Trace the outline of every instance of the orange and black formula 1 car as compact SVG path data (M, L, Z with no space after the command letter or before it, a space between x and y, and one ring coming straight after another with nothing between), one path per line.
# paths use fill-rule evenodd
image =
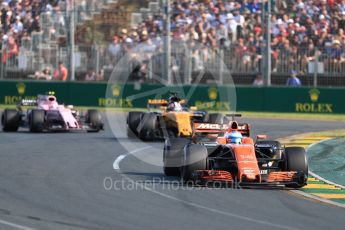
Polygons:
M179 98L176 93L172 93L171 97L167 100L163 99L150 99L147 104L148 108L148 112L129 112L127 119L127 132L129 137L134 137L136 136L145 141L151 141L157 139L162 139L168 137L173 137L190 138L193 132L192 123L195 122L209 122L214 123L225 120L225 116L221 114L209 114L205 111L197 111L197 107L187 107L185 100Z
M164 171L167 176L180 176L183 181L191 181L203 184L210 181L215 181L231 183L246 187L257 186L277 186L297 188L303 187L307 183L308 171L308 165L306 153L304 148L296 147L284 147L277 141L273 141L265 140L265 136L259 135L255 144L252 138L241 135L246 130L238 130L238 125L235 120L229 125L223 125L203 123L195 123L193 136L190 140L177 138L171 138L166 140L163 153Z

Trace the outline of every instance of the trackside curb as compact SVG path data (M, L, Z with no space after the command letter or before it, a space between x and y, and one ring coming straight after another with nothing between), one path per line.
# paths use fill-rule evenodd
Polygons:
M308 185L304 187L299 190L290 190L294 193L312 199L342 208L345 208L345 186L337 184L310 171L309 172ZM278 140L287 146L298 146L306 148L307 152L310 147L331 139L336 138L343 137L340 135L333 135L339 131L330 131L315 133L308 133L295 135L284 138L281 138Z
M309 171L309 175L310 175L315 178L326 183L340 188L345 190L345 186L341 185L338 184L328 180L316 174L311 171Z

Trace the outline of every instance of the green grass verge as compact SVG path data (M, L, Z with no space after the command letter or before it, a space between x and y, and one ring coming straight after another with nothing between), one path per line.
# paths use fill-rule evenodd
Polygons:
M257 118L262 118L281 119L302 120L311 120L330 121L340 121L344 122L345 120L345 114L316 114L296 113L286 113L266 112L239 112L242 113L244 117Z
M302 120L309 120L330 121L336 121L345 122L345 114L317 114L295 113L289 113L267 112L252 112L243 111L237 113L241 113L244 118L260 118L279 119ZM95 109L99 109L102 111L108 110L116 112L142 111L146 111L146 109L144 108L128 109L130 108L115 108L93 107L89 107L77 106L74 108L81 110L85 110L94 108ZM0 110L2 110L6 108L14 108L17 106L0 105ZM218 111L209 111L212 112L220 112Z

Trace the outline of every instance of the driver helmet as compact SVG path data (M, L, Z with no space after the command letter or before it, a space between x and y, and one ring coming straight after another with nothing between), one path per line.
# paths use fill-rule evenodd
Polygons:
M58 104L55 97L51 96L47 98L47 103L50 109L56 109L58 108Z
M241 133L237 131L233 131L231 132L227 135L227 139L228 139L230 143L236 144L240 144L242 143L242 139L243 137Z
M171 102L173 103L170 103L168 107L168 111L175 111L177 112L182 111L182 107L180 103L176 102Z
M169 98L169 102L171 103L178 102L181 100L176 96L172 96Z

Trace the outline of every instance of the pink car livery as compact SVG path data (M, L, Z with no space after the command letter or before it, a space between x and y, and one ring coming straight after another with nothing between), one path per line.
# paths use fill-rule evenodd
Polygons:
M85 130L89 132L98 132L103 129L103 123L101 113L97 110L88 110L83 117L78 111L74 110L72 106L65 107L64 105L59 105L55 96L51 95L38 95L36 100L21 100L16 109L5 109L1 117L3 132L15 132L21 127L28 128L32 132L57 131L62 131ZM26 112L22 109L26 106L35 107L37 108L29 108Z

